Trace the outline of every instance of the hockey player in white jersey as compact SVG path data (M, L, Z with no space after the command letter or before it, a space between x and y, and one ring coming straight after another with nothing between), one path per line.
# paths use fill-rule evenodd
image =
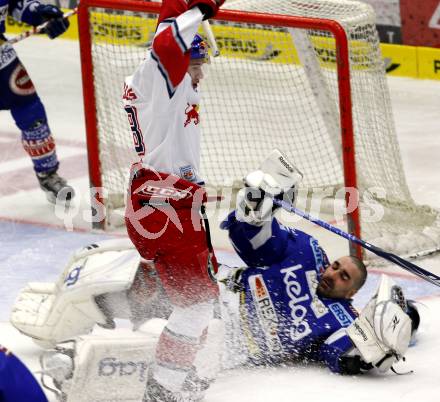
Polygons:
M199 107L200 101L199 84L203 77L203 66L209 61L208 44L196 33L204 16L198 7L211 3L216 4L214 0L197 1L167 0L163 4L158 26L151 50L135 72L126 79L124 86L124 108L127 113L133 136L135 148L143 167L151 168L158 172L174 175L195 184L204 184L199 172L200 158L200 124ZM190 3L193 7L184 13L187 8L186 3ZM140 167L134 167L134 175Z
M123 99L139 160L132 166L125 219L129 237L143 258L154 261L158 275L173 307L173 311L159 340L156 351L156 360L147 385L145 400L150 401L178 400L183 397L185 380L193 373L192 366L213 310L213 301L219 291L210 277L218 265L206 235L201 215L207 198L199 172L200 154L199 82L203 77L202 65L208 61L207 44L196 34L203 20L214 16L225 0L164 0L162 6L157 28L151 49L133 75L126 79Z

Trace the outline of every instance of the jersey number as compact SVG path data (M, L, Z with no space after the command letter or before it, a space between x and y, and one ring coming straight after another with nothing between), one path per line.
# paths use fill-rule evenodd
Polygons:
M128 119L132 133L136 152L141 157L145 155L145 146L142 133L139 124L137 116L137 109L133 106L125 106L125 110L128 115Z

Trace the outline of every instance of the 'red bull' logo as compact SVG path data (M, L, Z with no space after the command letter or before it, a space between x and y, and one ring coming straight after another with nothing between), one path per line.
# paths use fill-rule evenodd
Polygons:
M137 97L135 93L132 88L128 87L124 82L124 88L123 99L129 101L133 101L137 99Z
M192 105L188 104L187 108L185 109L185 113L187 117L183 127L185 127L192 122L193 120L195 125L199 124L199 105L193 104Z

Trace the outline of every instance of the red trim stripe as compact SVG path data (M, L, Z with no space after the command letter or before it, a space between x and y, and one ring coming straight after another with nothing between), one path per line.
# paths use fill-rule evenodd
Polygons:
M160 337L156 351L156 358L159 364L168 365L182 369L187 369L191 367L193 363L198 350L199 344L190 343L183 338L178 338L165 328Z

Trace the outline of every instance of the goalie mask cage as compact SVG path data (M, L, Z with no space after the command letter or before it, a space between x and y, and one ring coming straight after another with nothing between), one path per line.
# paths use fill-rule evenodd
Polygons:
M347 0L228 0L211 25L222 55L212 60L208 74L201 86L202 99L201 108L202 148L201 173L210 187L229 189L250 171L254 170L273 148L279 148L304 174L302 189L308 191L309 197L323 193L352 203L357 200L356 192L343 190L357 188L362 207L347 214L348 231L381 247L400 254L436 247L440 242L437 211L414 204L407 187L393 121L389 95L372 8L366 4ZM132 73L148 51L155 29L160 3L129 0L81 0L79 7L79 25L90 179L94 199L95 227L111 226L112 214L117 208L123 208L130 164L136 160L130 129L122 104L123 79Z

